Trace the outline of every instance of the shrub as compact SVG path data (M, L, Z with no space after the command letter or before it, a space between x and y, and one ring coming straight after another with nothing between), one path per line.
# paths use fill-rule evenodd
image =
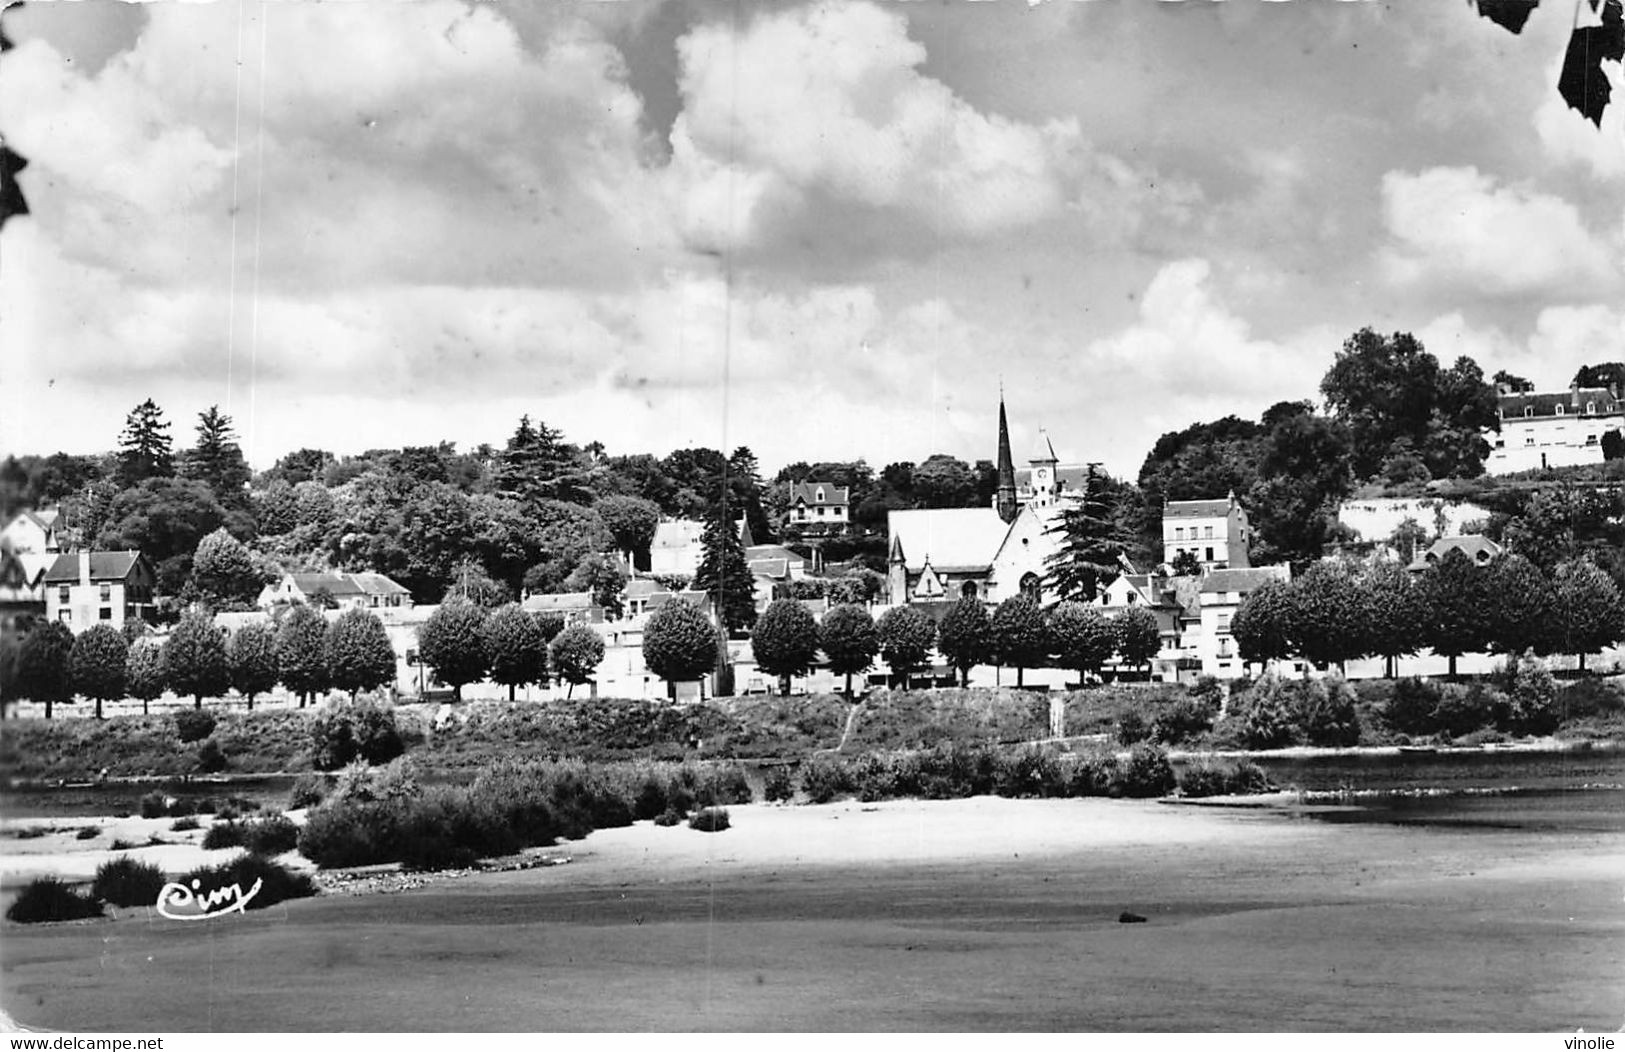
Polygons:
M329 781L327 777L313 772L303 772L295 779L290 791L289 809L307 808L320 804L326 797L329 791Z
M709 807L698 810L689 821L689 828L706 832L716 832L728 829L730 825L730 816L726 808L716 807Z
M93 839L101 835L102 831L101 827L94 825L78 828L76 835L76 839L81 840L86 840Z
M818 754L811 757L801 766L800 779L802 792L811 803L818 804L827 803L851 788L845 765L839 757L825 754Z
M211 814L216 814L219 808L218 802L213 797L201 797L193 801L193 808L195 812L200 815Z
M242 842L250 852L271 857L296 850L299 831L298 825L282 814L270 814L257 819L242 823Z
M97 869L91 892L96 897L116 906L154 905L166 880L163 870L152 864L122 856L105 862Z
M1117 739L1120 744L1127 746L1146 740L1154 731L1139 711L1129 710L1120 716L1117 723Z
M654 819L654 825L662 827L672 827L681 823L684 818L684 813L674 809L669 809Z
M1498 721L1504 728L1516 734L1531 735L1546 735L1556 729L1558 723L1557 690L1552 676L1545 663L1530 652L1513 662L1509 657L1506 673L1508 684L1508 710L1503 720Z
M769 802L788 802L794 798L794 782L788 766L776 766L767 771L764 780L764 797Z
M103 916L105 912L101 901L51 877L38 877L26 885L6 912L6 919L20 923L35 923L82 919Z
M404 744L399 733L393 709L382 701L366 695L351 699L335 694L310 722L313 762L319 769L332 770L360 759L374 765L388 762L404 753Z
M188 815L177 818L171 825L169 830L177 832L194 830L200 828L200 823L196 816L192 815Z
M1339 676L1329 676L1324 679L1310 683L1299 694L1298 722L1310 744L1325 746L1343 747L1356 745L1360 738L1361 730L1356 707L1357 697L1347 681Z
M1227 696L1226 688L1223 682L1210 675L1202 675L1187 688L1188 696L1193 700L1204 705L1215 714L1220 710Z
M1093 754L1068 754L1060 759L1060 774L1066 797L1107 796L1116 778L1117 759L1109 754L1097 753Z
M1064 796L1060 765L1053 754L1036 746L1028 746L1015 751L999 754L995 786L995 791L999 796L1011 798Z
M1442 693L1433 683L1412 677L1396 681L1391 695L1383 709L1383 720L1394 730L1410 735L1433 734L1439 728L1434 715Z
M216 821L206 832L201 845L206 850L217 850L244 846L244 825L234 820Z
M1292 689L1278 675L1266 675L1259 680L1247 694L1236 715L1241 739L1247 747L1257 749L1279 748L1292 744L1296 736L1295 717Z
M1508 706L1506 696L1494 688L1482 683L1462 684L1444 684L1438 695L1431 722L1433 731L1453 738L1468 734L1490 725L1504 721Z
M209 737L199 749L197 765L199 771L206 773L217 773L224 770L227 765L227 757L223 750L215 739Z
M250 910L261 909L292 899L312 896L317 892L314 883L308 875L294 871L260 855L245 853L219 866L198 868L185 875L180 882L189 887L197 880L196 896L201 900L211 892L234 884L245 894L259 881L261 889L247 903L245 908Z
M1142 741L1131 748L1128 758L1117 770L1113 788L1128 797L1151 797L1167 795L1176 786L1176 779L1165 748Z
M217 721L212 711L203 709L185 709L175 712L173 718L175 723L177 738L184 743L201 741L209 737L215 729Z
M869 802L891 798L895 794L892 765L886 759L877 753L865 753L855 757L845 763L845 779L849 790L855 794L860 801Z
M115 838L110 845L109 849L115 851L122 851L132 849L135 845L120 838ZM155 837L151 837L148 841L149 845L163 843Z
M1178 778L1180 795L1193 798L1221 795L1261 793L1269 790L1269 778L1260 766L1249 760L1242 760L1232 763L1220 762L1204 757L1187 765Z
M1178 700L1157 715L1149 730L1149 737L1154 741L1165 744L1177 744L1194 738L1211 730L1218 713L1218 704L1193 691L1190 697ZM1123 742L1131 745L1135 742Z
M139 804L139 813L141 817L147 819L163 817L168 813L169 802L166 796L160 792L155 791L142 795Z

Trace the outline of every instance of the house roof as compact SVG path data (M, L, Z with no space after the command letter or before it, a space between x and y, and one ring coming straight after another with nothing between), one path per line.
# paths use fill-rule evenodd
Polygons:
M649 597L648 608L651 612L675 600L683 600L704 610L709 610L709 594L702 590L684 590L676 593L662 591Z
M704 527L702 523L691 520L672 520L657 523L651 545L651 549L672 549L685 548L700 545Z
M790 503L804 502L809 505L844 505L849 503L849 489L829 483L811 480L793 484L790 493ZM816 499L820 488L825 495L822 501Z
M410 594L409 590L384 575L375 573L357 573L347 575L355 584L361 592L371 595L401 595Z
M43 530L48 531L53 528L60 517L60 509L50 508L52 509L25 510L18 513L12 520L13 524L20 519L30 522Z
M1204 594L1223 592L1248 593L1271 581L1286 581L1289 573L1286 567L1271 566L1269 567L1221 569L1210 571L1200 579L1200 592Z
M119 581L127 579L142 557L140 551L89 552L90 568L91 581ZM75 583L80 580L79 553L66 553L57 556L45 576L45 584Z
M1492 540L1481 535L1466 535L1441 537L1411 563L1408 569L1423 569L1436 562L1451 550L1459 550L1476 563L1486 563L1502 554L1503 548Z
M1565 415L1580 413L1588 402L1593 404L1598 414L1621 412L1621 404L1606 387L1583 387L1578 389L1555 392L1535 392L1504 394L1499 397L1500 412L1503 419L1514 420L1527 416L1542 417L1557 416L1557 406L1563 406Z
M663 585L651 578L643 577L635 577L628 581L623 591L623 597L629 599L646 597L667 591Z
M1228 514L1232 505L1230 497L1221 499L1211 499L1164 502L1163 518L1222 517Z
M789 575L788 562L781 558L769 558L765 559L752 559L748 561L748 567L752 575L756 577L766 577L774 579L787 579Z
M520 604L526 612L560 612L589 610L593 605L591 592L570 592L566 593L531 595Z
M365 594L361 588L348 575L337 573L292 573L287 576L302 594L310 596L323 589L336 599L347 596L353 596Z
M1056 493L1080 493L1086 492L1089 465L1056 465L1053 470ZM1014 470L1014 477L1018 490L1030 490L1032 485L1031 480L1033 469L1029 467L1019 467Z
M1009 529L993 508L894 510L887 516L893 559L900 553L908 572L918 572L929 562L938 572L961 572L985 570L990 568Z
M805 559L790 549L781 545L773 544L762 544L745 547L746 560L752 562L764 559L779 559L791 563L804 563Z

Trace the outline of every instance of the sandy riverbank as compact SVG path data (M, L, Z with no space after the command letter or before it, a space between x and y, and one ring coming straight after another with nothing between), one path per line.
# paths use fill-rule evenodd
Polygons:
M1334 826L1267 813L1105 800L977 800L732 808L734 828L716 835L646 824L596 833L569 846L570 866L468 876L393 895L325 896L242 917L183 925L137 910L113 920L34 928L7 926L0 962L1 1007L24 1025L100 1029L344 1030L1027 1029L1184 1029L1615 1030L1625 1016L1625 846L1604 835ZM1148 917L1146 924L1118 924L1124 909Z

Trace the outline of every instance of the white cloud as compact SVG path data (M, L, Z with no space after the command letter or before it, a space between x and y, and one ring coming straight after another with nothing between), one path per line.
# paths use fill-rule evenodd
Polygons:
M1561 198L1520 187L1496 187L1494 179L1472 167L1438 167L1414 175L1392 170L1383 179L1384 220L1395 243L1378 257L1388 280L1398 286L1419 283L1471 288L1494 294L1529 293L1577 286L1592 287L1620 276L1618 254L1588 232L1576 208Z
M1569 107L1554 88L1546 93L1534 114L1533 122L1545 154L1558 162L1586 167L1599 180L1614 181L1625 175L1625 74L1620 63L1602 62L1601 66L1611 85L1613 100L1604 112L1600 127L1593 124L1577 111ZM1556 85L1561 62L1550 67L1548 83Z
M700 243L712 247L749 242L763 224L762 209L791 211L810 194L869 209L901 210L929 229L973 236L1029 223L1060 208L1064 200L1063 171L1079 137L1075 121L1054 121L1038 126L979 112L937 80L919 73L926 49L909 37L904 14L865 3L825 0L805 7L758 15L740 31L722 22L697 27L679 42L684 110L672 132L672 175L685 229Z
M1540 312L1528 344L1533 357L1563 371L1562 375L1547 380L1555 386L1563 386L1581 365L1618 360L1625 354L1625 312L1599 304L1548 307Z

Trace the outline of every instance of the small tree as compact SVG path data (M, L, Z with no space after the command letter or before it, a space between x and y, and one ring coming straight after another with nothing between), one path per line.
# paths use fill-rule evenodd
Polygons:
M1156 616L1148 608L1136 606L1119 613L1112 620L1116 651L1123 664L1132 668L1146 667L1161 650L1161 632Z
M51 719L55 703L67 703L72 697L70 658L74 639L70 630L59 622L44 622L36 626L24 641L18 657L18 691L23 696L46 705L45 718Z
M1290 586L1292 616L1297 648L1304 658L1319 665L1334 664L1341 668L1348 660L1364 656L1366 641L1370 635L1366 619L1371 604L1358 579L1343 563L1320 562L1314 564Z
M1414 653L1423 643L1426 613L1424 599L1411 572L1393 561L1374 565L1364 573L1362 582L1368 605L1365 621L1367 636L1364 649L1385 659L1385 675L1390 679L1397 675L1399 658Z
M299 706L303 708L312 694L325 691L331 683L324 650L327 621L315 608L298 604L289 611L278 628L276 636L276 653L280 680L286 688L299 696Z
M949 663L960 672L961 687L967 687L969 669L992 660L992 635L991 624L984 605L974 597L964 597L950 610L938 625L938 650Z
M752 631L752 648L759 670L779 677L781 696L789 696L792 676L806 674L816 659L818 648L818 626L816 620L801 602L793 599L779 599L770 604L758 619Z
M895 676L900 676L903 690L908 691L911 674L927 663L936 635L936 627L930 619L913 607L905 605L889 609L880 617L877 626L881 656Z
M1459 549L1451 549L1422 574L1419 586L1423 597L1425 639L1435 653L1449 658L1448 675L1454 680L1457 672L1457 657L1486 649L1490 639L1494 597L1490 594L1488 574Z
M558 675L568 682L567 698L573 694L573 687L590 681L605 656L605 646L603 638L589 627L582 625L575 625L565 629L547 646L552 665Z
M1557 619L1562 651L1577 655L1580 671L1584 672L1586 655L1617 643L1625 636L1625 604L1615 583L1607 573L1588 561L1582 560L1559 565L1555 575L1554 586L1556 594Z
M1244 661L1265 663L1286 658L1292 653L1293 606L1290 584L1279 580L1270 580L1254 590L1243 599L1231 621L1230 632Z
M1025 667L1041 665L1046 661L1051 650L1051 643L1044 613L1032 599L1024 594L1004 600L995 611L991 624L994 650L1000 665L1013 665L1017 671L1017 687L1023 686L1023 671Z
M165 688L161 648L155 641L140 639L129 644L127 655L126 688L129 695L142 701L144 715L149 713L150 702L161 696Z
M242 543L221 527L202 538L197 544L192 563L191 587L198 600L213 610L229 610L250 608L266 582L265 575L257 563L254 554Z
M866 609L853 603L836 607L825 614L819 627L819 641L833 672L845 675L845 693L848 699L852 697L851 678L854 673L862 672L870 667L879 649L879 638L874 621Z
M184 614L163 646L164 679L176 693L194 696L194 708L201 709L204 695L219 696L229 687L230 677L223 632L214 625L212 616L202 612L193 611Z
M714 669L718 657L717 635L714 626L699 608L683 600L673 600L662 605L650 618L645 628L642 650L647 668L668 682L668 695L675 697L675 682L697 680Z
M1526 558L1514 554L1501 557L1492 564L1488 576L1488 584L1493 603L1490 612L1489 641L1493 650L1509 655L1517 655L1529 650L1544 656L1564 648L1563 625L1557 608L1555 591L1544 573Z
M1049 632L1054 644L1057 662L1063 667L1077 671L1081 681L1087 673L1098 672L1115 648L1116 634L1111 624L1097 607L1081 602L1066 601L1056 605L1049 613Z
M461 689L464 684L478 681L485 676L489 668L483 629L488 615L484 609L465 600L455 600L441 605L418 630L419 653L423 662L429 666L439 680L453 688L455 700L461 702Z
M509 701L514 701L517 686L543 682L547 677L548 641L536 619L516 604L508 604L492 612L484 623L481 636L490 677L494 682L509 686Z
M646 568L649 551L660 517L660 507L653 502L639 497L614 495L601 498L592 506L610 533L618 550L627 554L634 564Z
M618 558L600 553L589 553L580 560L564 583L566 590L589 592L593 603L601 607L608 618L617 619L621 617L624 607L624 593L628 578Z
M124 697L127 678L127 659L128 645L120 631L107 624L97 624L76 638L70 650L70 670L73 689L80 695L95 700L97 720L103 718L103 702Z
M352 698L361 690L370 690L392 683L396 674L396 656L383 624L375 615L360 609L350 609L327 627L322 647L332 686L350 692Z
M279 671L276 634L269 624L249 623L239 628L231 638L228 648L228 661L232 686L245 697L248 709L252 711L255 697L272 689L278 681Z

